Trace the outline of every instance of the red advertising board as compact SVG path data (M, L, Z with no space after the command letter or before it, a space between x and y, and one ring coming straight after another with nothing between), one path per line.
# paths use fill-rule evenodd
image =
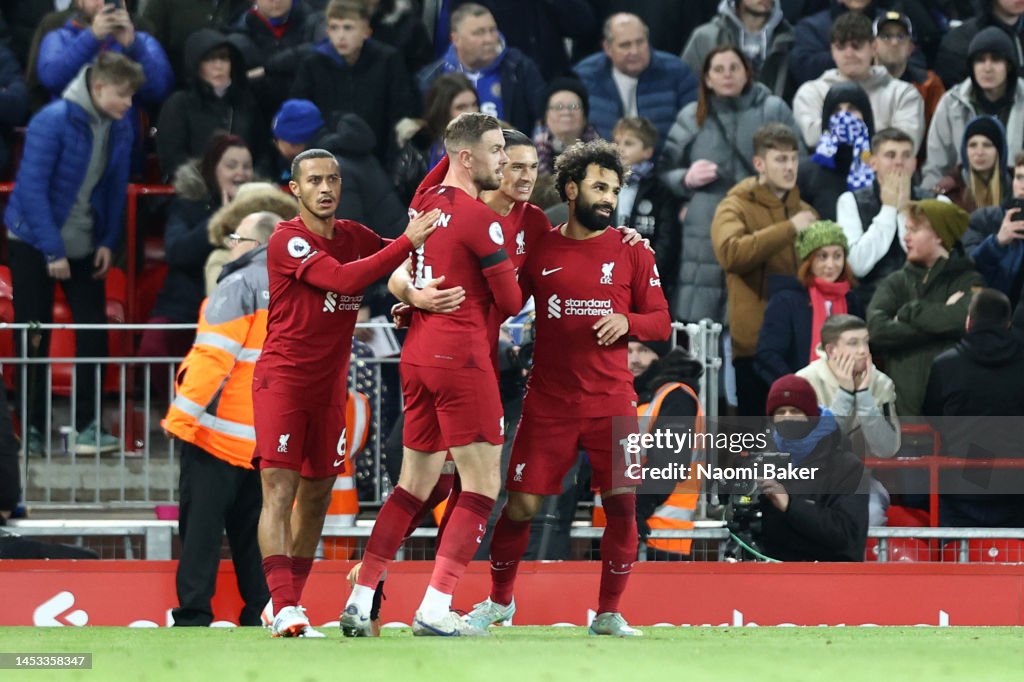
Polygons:
M1024 565L969 565L910 563L878 564L792 564L638 563L621 607L632 624L689 626L862 625L1024 625ZM80 626L95 625L153 627L170 625L170 609L176 605L174 561L0 561L0 625ZM527 563L520 568L515 625L587 624L596 601L600 565L595 562ZM329 561L316 563L302 600L315 626L335 622L349 589L344 581L351 562ZM391 566L383 615L385 622L408 623L428 583L432 565L428 562L401 562ZM214 605L215 617L225 625L235 623L241 607L230 562L221 565ZM456 608L468 609L487 594L489 579L487 563L473 562L455 597Z

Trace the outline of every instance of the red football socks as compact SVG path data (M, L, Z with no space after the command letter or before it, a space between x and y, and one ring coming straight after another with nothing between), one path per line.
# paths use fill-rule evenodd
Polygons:
M438 549L434 570L431 577L430 586L442 594L451 595L465 571L466 567L478 548L486 531L488 518L494 503L494 499L480 494L462 491L452 514Z
M314 559L311 557L301 557L293 556L291 559L291 570L293 582L294 598L297 603L301 602L302 594L313 565Z
M280 612L285 607L297 605L292 572L292 558L285 555L271 555L263 559L262 565L272 600L275 614Z
M441 474L437 483L414 517L411 521L406 531L405 538L409 538L416 529L419 528L423 521L433 510L440 503L448 499L452 489L452 483L455 475L450 473L448 474Z
M515 581L520 560L528 546L530 534L530 521L514 521L509 518L505 508L499 517L491 539L490 560L492 585L490 596L491 601L504 606L512 602Z
M604 508L607 519L607 526L604 531L600 546L602 569L599 592L598 613L618 612L620 599L625 589L637 555L638 541L636 517L636 497L634 493L626 493L612 496L604 499Z
M423 501L415 497L401 487L396 487L379 512L365 550L357 584L375 590L380 578L388 564L394 557L404 538L412 520L423 505Z

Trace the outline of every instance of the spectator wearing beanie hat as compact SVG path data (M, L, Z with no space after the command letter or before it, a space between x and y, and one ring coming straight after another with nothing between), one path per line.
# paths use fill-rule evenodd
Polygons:
M1024 88L1019 87L1018 79L1020 66L1012 39L1001 28L989 27L979 32L970 43L968 62L970 73L964 80L949 89L940 101L931 122L927 139L927 157L922 169L922 187L933 188L947 175L954 175L957 164L965 162L965 158L958 154L965 130L970 121L980 115L991 115L999 119L1006 131L1004 139L1008 152L1003 157L1004 163L1024 148Z
M533 132L533 138L538 154L539 164L538 171L541 175L553 173L555 159L566 148L579 139L586 143L599 137L597 131L589 122L589 111L588 94L584 85L577 79L569 77L560 77L553 80L545 89L544 100L544 111Z
M963 161L952 174L943 178L936 186L936 190L969 213L977 209L992 206L1002 206L1004 199L1012 194L1010 175L1006 167L1007 156L1005 131L1001 122L993 116L983 115L970 120L964 132L960 155Z
M962 208L939 200L928 199L909 203L906 209L906 231L904 238L908 260L901 269L891 274L880 282L868 308L867 318L872 347L887 359L887 370L897 387L897 411L902 415L919 416L932 361L938 354L955 345L963 333L971 292L985 285L958 243L968 226L969 216Z
M768 556L783 561L863 561L868 524L868 496L863 464L853 453L835 418L828 409L819 407L814 389L807 380L792 374L778 378L769 389L766 410L772 421L772 437L769 448L789 454L789 463L808 474L808 479L779 480L759 479L762 532L760 539Z
M847 259L848 245L842 228L832 221L822 220L813 223L796 237L796 249L800 263L797 276L773 275L769 277L769 298L759 336L754 366L761 378L769 385L781 376L793 373L817 359L822 323L833 315L850 313L863 318L864 312L858 297L851 291L854 281Z
M290 166L293 159L299 154L309 148L324 147L327 143L324 139L326 133L324 121L318 108L312 101L301 99L287 99L271 121L271 130L277 154L274 154L270 165L263 174L282 184L286 184L291 178Z

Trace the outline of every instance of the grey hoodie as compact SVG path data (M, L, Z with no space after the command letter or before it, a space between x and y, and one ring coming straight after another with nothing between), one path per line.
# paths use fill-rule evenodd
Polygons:
M87 64L69 84L62 94L63 98L83 108L88 115L92 138L92 145L89 163L77 196L66 221L61 227L61 235L65 245L66 257L70 259L79 259L91 256L93 249L93 238L94 216L90 200L93 190L102 177L109 159L109 138L112 119L96 110L88 86L88 73L90 68Z
M681 56L695 75L702 73L704 60L709 52L718 45L736 44L751 61L759 81L767 85L773 93L779 96L788 96L788 52L792 43L792 29L785 21L778 2L774 4L771 15L761 30L754 33L748 32L735 10L737 0L721 0L717 15L710 21L694 30Z

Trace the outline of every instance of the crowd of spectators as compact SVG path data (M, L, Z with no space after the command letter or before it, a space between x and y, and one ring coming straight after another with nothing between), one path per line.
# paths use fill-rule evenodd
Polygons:
M327 147L340 159L345 186L338 216L362 221L386 237L400 233L412 187L442 158L441 136L447 122L464 111L486 111L534 139L540 170L533 201L557 214L549 176L557 155L577 139L614 140L632 172L621 193L616 222L633 227L655 246L662 280L675 321L717 320L725 326L725 404L741 415L763 415L771 382L808 369L821 404L855 415L890 415L898 437L865 431L872 453L890 457L899 449L897 415L918 416L945 393L928 380L933 362L975 332L958 363L976 359L978 320L968 323L972 297L985 286L1004 294L1016 321L1024 280L1024 87L1024 0L695 0L691 2L319 0L0 0L0 174L16 183L4 213L17 322L49 322L55 281L63 287L76 322L101 322L102 277L123 246L125 188L130 178L173 184L178 194L165 209L164 249L169 272L151 321L193 322L208 287L204 268L224 243L209 224L250 180L287 183L291 159L309 147ZM92 368L82 367L78 426L101 451L109 438L91 412ZM165 356L187 351L189 340L155 332L143 340L149 355ZM105 355L103 335L80 336L79 353ZM1024 351L1012 333L999 341L1009 367ZM843 345L845 335L862 333L872 352L866 358ZM38 439L41 406L33 404L27 416ZM372 315L387 314L386 299L372 296ZM845 325L827 331L833 315Z

